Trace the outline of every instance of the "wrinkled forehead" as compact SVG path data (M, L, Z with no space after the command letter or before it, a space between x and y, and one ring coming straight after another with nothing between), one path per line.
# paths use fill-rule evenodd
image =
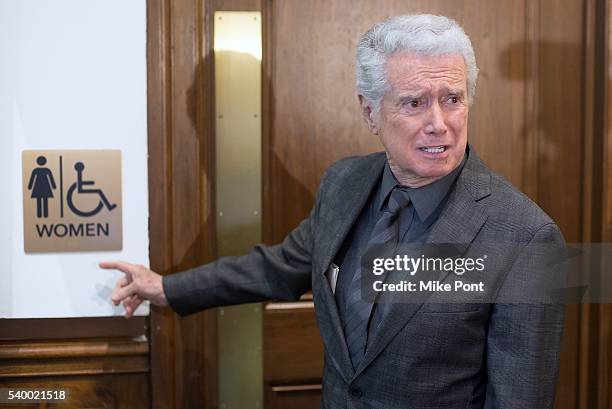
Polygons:
M391 89L419 89L424 87L429 88L450 88L454 89L458 88L463 91L466 91L467 85L467 76L466 65L463 56L459 54L450 54L428 55L404 51L402 52L397 52L388 57L386 63L386 74L388 83Z

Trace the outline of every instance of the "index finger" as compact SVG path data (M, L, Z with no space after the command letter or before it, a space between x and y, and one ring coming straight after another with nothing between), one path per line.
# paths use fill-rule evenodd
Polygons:
M133 272L132 271L134 267L132 264L121 261L103 261L99 263L99 267L103 269L113 269L121 271L127 275L130 280L131 280Z

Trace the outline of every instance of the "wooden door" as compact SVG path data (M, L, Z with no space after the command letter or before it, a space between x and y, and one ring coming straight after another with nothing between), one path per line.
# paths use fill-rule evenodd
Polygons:
M264 4L267 26L264 78L269 82L265 91L264 136L264 170L263 229L265 242L277 243L308 214L321 176L326 167L342 157L382 150L378 141L368 133L360 118L354 84L354 51L359 36L375 22L396 14L425 12L445 15L457 20L471 37L480 69L476 100L470 111L469 140L486 163L531 197L557 221L568 242L598 240L601 223L602 159L599 150L603 135L601 106L606 102L595 86L606 79L598 67L604 66L604 35L606 2L577 0L502 0L498 1L414 0L357 1L349 0L269 0ZM595 365L598 348L610 349L609 340L603 346L593 340L601 338L598 307L568 305L556 408L593 408L603 387ZM295 306L287 304L264 313L264 360L267 403L274 407L313 407L319 379L313 379L315 365L293 371L286 369L280 378L272 346L281 344L274 321L282 312L284 321L306 322L303 317L308 308L306 299ZM315 348L302 346L298 353L310 353L315 361ZM304 401L305 390L309 393L311 401Z

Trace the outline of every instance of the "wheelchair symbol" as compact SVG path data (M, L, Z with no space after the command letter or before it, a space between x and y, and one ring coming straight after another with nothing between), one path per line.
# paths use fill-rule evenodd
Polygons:
M94 185L95 181L89 181L83 180L83 171L85 167L82 162L77 162L74 167L77 173L77 182L73 183L68 190L66 195L67 205L73 213L82 217L90 217L95 215L101 211L105 206L110 211L111 211L118 206L115 204L110 204L110 203L101 189L87 189L83 186L90 185ZM74 197L75 191L79 194L95 194L99 195L100 199L97 205L93 209L88 211L77 208L74 203Z

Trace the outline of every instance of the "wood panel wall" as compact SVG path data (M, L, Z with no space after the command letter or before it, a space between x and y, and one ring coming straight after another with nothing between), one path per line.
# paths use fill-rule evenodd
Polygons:
M212 55L212 39L209 31L211 2L202 0L148 0L148 102L150 209L150 261L152 270L165 274L181 271L210 261L215 257L214 176L214 97ZM151 315L151 347L152 408L214 408L217 400L216 312L208 311L181 318L168 309L153 308Z
M69 389L70 400L60 407L79 409L85 407L142 408L150 408L149 353L147 317L137 317L129 321L119 318L34 319L0 320L0 387L41 388L57 387ZM37 404L18 406L24 408L41 406Z
M602 221L599 225L602 230L602 242L612 242L612 104L610 100L612 93L612 34L612 1L608 0L600 3L594 14L605 21L596 24L600 29L594 37L598 44L597 48L602 55L595 63L597 68L593 88L601 93L597 99L600 111L594 110L595 121L601 129L601 141L596 148L602 146L602 164L601 168L602 180L601 185ZM597 370L594 377L597 381L597 409L612 409L612 304L599 305L597 348L594 354L597 362Z
M354 84L354 51L359 36L372 24L388 16L404 13L427 12L447 15L460 22L472 38L480 68L476 101L470 112L469 139L481 157L518 187L529 192L550 213L558 220L570 240L579 238L579 202L559 201L561 187L565 197L580 198L580 189L583 113L583 69L580 63L568 64L564 61L583 61L584 4L580 0L531 2L522 0L482 1L419 1L351 2L347 0L318 0L308 1L276 0L267 2L270 14L268 66L265 76L270 82L267 142L266 183L270 191L264 198L268 216L266 238L277 242L309 212L321 174L329 164L345 156L367 153L382 149L377 139L369 133L360 120ZM549 181L564 180L563 187Z
M273 302L266 305L263 318L264 409L279 409L288 408L297 409L318 408L320 404L322 386L321 381L321 376L323 369L323 347L314 313L314 306L311 297L305 296L301 301L293 303Z

